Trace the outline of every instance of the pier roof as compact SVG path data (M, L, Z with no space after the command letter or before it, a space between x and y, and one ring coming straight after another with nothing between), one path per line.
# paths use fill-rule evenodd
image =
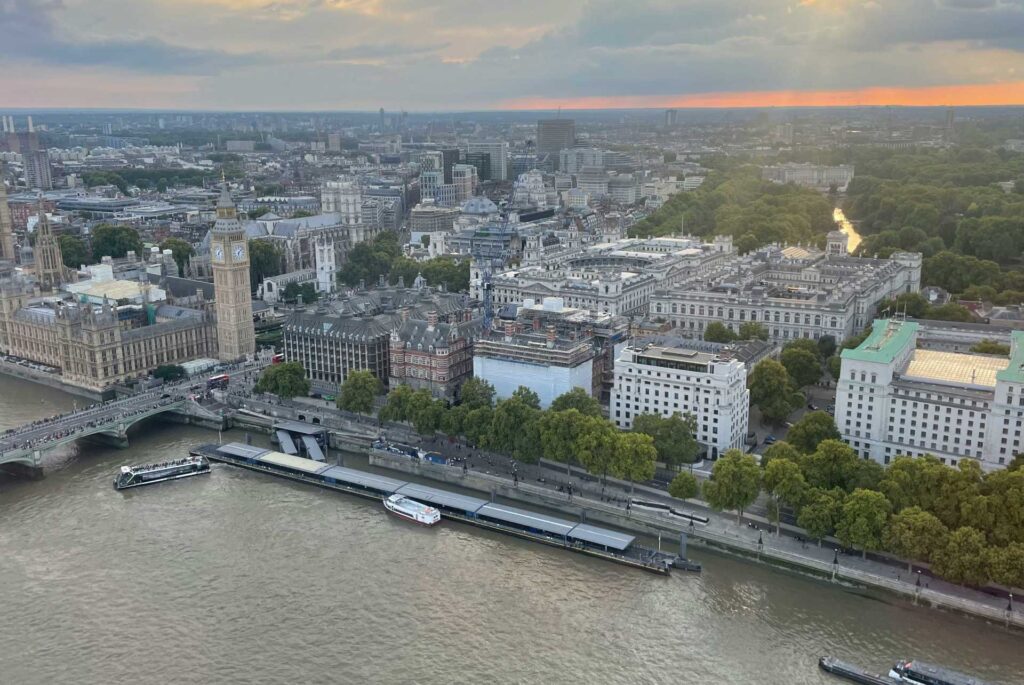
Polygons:
M399 488L396 492L414 499L440 506L444 506L454 509L472 512L476 511L488 503L487 500L442 490L415 483L408 483Z
M270 452L258 457L258 461L264 462L313 474L317 474L328 468L324 463L305 458L286 454L279 452Z
M569 535L570 538L577 539L618 550L624 550L630 546L636 538L630 535L592 526L588 524L579 524L573 528Z
M521 526L527 527L565 537L575 526L575 522L565 520L526 510L504 505L488 503L477 510L477 516L485 516L492 519L509 522Z
M339 466L331 466L319 475L344 482L372 488L382 492L393 493L403 486L406 482L379 475L355 470Z

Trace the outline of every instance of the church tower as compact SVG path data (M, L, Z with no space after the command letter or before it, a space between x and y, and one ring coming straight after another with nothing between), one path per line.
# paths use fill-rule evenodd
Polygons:
M337 279L336 272L336 258L333 240L326 237L316 237L315 244L315 263L317 278L317 289L321 294L328 295L335 291Z
M233 360L243 356L256 354L250 283L250 264L245 231L238 219L236 208L225 183L216 208L217 218L211 233L211 265L214 283L219 357L223 360Z
M10 212L7 200L6 187L3 178L3 165L0 161L0 259L7 260L14 264L17 260L13 228Z
M40 195L38 214L38 221L36 225L36 241L34 249L36 281L43 292L57 291L64 280L64 267L59 243L57 237L53 235Z

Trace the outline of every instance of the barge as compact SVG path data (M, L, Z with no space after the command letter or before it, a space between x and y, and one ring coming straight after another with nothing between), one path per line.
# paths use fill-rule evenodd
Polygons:
M204 445L191 450L192 455L300 482L380 501L397 494L436 508L441 517L619 563L662 575L670 573L675 556L636 545L634 535L556 517L453 492L340 466L336 466L241 443L229 443L224 445Z
M122 466L117 478L113 482L114 488L118 490L199 475L210 473L210 464L207 458L201 455L191 455L183 459L146 465Z
M897 685L897 681L886 676L873 674L859 667L840 660L831 656L824 656L819 658L819 667L824 671L862 685Z
M915 685L987 685L984 681L968 675L948 669L942 666L916 660L904 660L896 663L888 674L894 681L908 683Z

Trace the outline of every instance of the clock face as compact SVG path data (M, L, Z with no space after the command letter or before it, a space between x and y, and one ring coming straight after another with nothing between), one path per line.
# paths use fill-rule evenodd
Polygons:
M245 253L245 247L244 243L235 243L233 246L233 256L235 261L240 261L244 259Z
M213 248L213 257L216 261L221 262L224 260L224 250L222 245L218 245Z

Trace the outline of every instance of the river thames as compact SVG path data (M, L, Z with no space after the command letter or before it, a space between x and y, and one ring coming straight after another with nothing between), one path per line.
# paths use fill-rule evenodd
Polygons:
M391 517L371 502L216 464L211 475L117 493L110 484L119 465L183 456L191 445L217 441L216 432L150 422L133 433L127 451L80 445L49 456L47 477L39 482L0 477L0 682L11 685L65 683L757 683L785 685L843 683L817 670L816 657L829 653L878 671L906 655L931 660L1007 685L1024 682L1024 637L968 618L915 607L891 597L850 590L696 550L705 573L665 578L449 522L427 530ZM71 396L0 376L0 430L73 407ZM224 439L244 439L237 431Z

